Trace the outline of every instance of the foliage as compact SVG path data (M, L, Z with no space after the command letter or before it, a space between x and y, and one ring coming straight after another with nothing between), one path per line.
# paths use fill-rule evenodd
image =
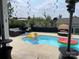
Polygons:
M55 27L54 24L56 25L56 20L52 20L50 16L45 17L47 18L38 17L34 17L30 19L27 20L27 24L28 22L30 27L32 24L33 26L42 27Z
M8 14L9 20L12 16L13 11L14 12L13 8L11 4L11 2L8 2L7 6L8 4Z
M25 22L24 24L25 21L13 19L9 20L9 27L11 28L15 28L20 27L18 28L25 26Z
M52 17L48 16L47 15L46 20L50 21L52 19L50 18Z
M41 17L35 17L24 20L17 20L17 18L14 18L11 20L9 22L10 27L19 27L26 26L26 27L30 26L33 27L31 26L40 27L56 27L56 20L52 20L50 16L47 16L46 19Z
M55 27L57 27L57 22L58 18L56 17L52 19L54 20L50 22L52 22L52 26Z

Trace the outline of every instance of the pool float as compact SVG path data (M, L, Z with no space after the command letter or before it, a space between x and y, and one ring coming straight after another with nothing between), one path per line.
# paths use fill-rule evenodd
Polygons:
M29 38L33 38L35 36L30 34L26 36Z
M68 44L68 39L66 38L59 38L58 42L59 40L59 42L64 44ZM73 40L72 38L71 43L71 45L76 45L78 43L77 40Z
M31 33L26 36L29 38L35 38L37 35L37 33Z

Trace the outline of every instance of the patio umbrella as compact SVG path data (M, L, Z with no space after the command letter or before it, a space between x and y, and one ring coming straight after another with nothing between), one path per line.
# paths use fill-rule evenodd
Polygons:
M67 24L62 24L58 26L59 31L60 30L63 29L67 29L68 30L69 29L69 25Z

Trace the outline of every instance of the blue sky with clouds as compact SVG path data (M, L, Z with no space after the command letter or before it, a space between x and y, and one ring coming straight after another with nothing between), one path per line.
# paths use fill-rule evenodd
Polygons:
M28 6L27 1L29 0L11 0L12 4L13 8L14 6L14 11L13 16L22 17L28 17L28 14L27 13L28 11L30 16L34 16L39 17L40 16L45 17L43 15L45 10L47 16L48 15L49 15L53 18L54 17L58 17L60 14L64 17L68 17L69 15L69 14L66 10L67 8L66 7L67 3L66 5L65 0L30 0L30 5L31 9L30 12L28 7L27 9ZM76 11L74 15L79 16L79 7L78 9L79 3L77 3L76 7Z

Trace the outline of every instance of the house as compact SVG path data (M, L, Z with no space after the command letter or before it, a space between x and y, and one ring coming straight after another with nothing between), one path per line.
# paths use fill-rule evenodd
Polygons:
M29 18L21 17L12 17L12 18L20 20L27 20Z
M73 17L72 24L72 32L75 33L79 34L79 17ZM58 20L57 21L57 27L62 24L66 24L69 25L69 18L62 18Z

